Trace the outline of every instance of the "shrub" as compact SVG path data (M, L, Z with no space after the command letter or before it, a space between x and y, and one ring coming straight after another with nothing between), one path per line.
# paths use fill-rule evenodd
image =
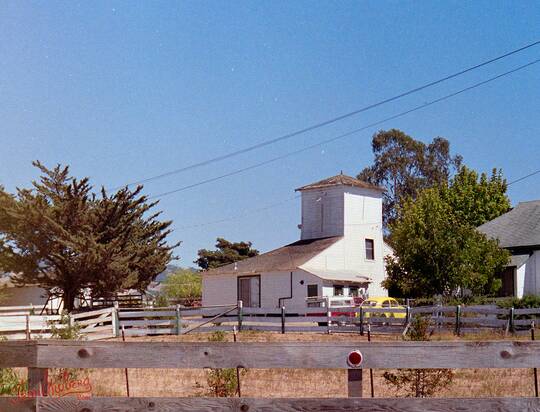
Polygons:
M18 377L14 370L11 368L4 368L0 370L0 395L14 395L17 393L19 384L20 384ZM0 336L0 341L8 340L4 336Z
M234 368L226 368L224 369L211 369L206 371L206 380L208 391L203 393L202 395L218 397L229 397L233 396L237 393L239 384L237 376L237 370ZM221 331L216 331L207 339L211 342L221 342L225 341L225 334ZM198 388L202 388L201 384L197 383L196 385ZM242 376L246 371L242 370Z
M386 371L383 375L386 383L394 387L398 391L404 391L407 397L418 397L422 398L432 396L438 391L445 388L451 384L455 373L450 369L398 369L395 373ZM413 319L405 339L413 341L425 341L429 340L429 320L417 315Z

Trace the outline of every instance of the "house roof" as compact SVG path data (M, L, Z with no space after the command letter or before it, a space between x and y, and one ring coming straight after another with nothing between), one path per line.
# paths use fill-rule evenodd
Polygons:
M229 274L254 274L264 272L289 271L298 269L302 265L341 239L342 237L338 236L336 237L331 237L301 240L268 252L260 255L203 272L206 275Z
M540 199L535 201L521 202L514 208L508 212L478 227L478 230L485 234L489 237L498 239L501 247L508 248L531 247L536 248L540 248Z
M304 270L322 279L362 283L371 283L372 281L371 277L366 276L354 271L334 270L317 269L307 268L301 268Z
M530 255L528 254L521 254L519 255L512 255L511 258L510 263L506 266L514 266L517 268L521 267L530 257Z
M311 184L309 184L298 188L294 191L300 191L312 189L317 189L329 187L342 185L362 188L367 189L375 190L384 192L385 189L375 185L369 183L343 174L340 174Z

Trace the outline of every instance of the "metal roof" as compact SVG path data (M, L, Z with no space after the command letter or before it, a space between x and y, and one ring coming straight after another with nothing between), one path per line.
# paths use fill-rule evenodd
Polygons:
M263 254L259 255L240 261L222 266L202 273L210 275L225 274L254 274L264 272L291 271L297 269L302 265L341 239L343 237L331 237L301 240Z
M385 189L367 182L363 181L357 179L343 174L341 174L310 184L309 184L296 189L296 191L300 191L312 189L317 189L341 185L356 187L367 189L375 190L384 192Z
M478 227L479 231L485 234L489 237L498 239L501 247L508 248L528 247L535 248L540 248L540 200L519 203L515 208L504 214Z

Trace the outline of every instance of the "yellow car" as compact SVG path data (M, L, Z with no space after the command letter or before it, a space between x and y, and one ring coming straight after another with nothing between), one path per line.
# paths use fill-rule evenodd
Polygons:
M373 297L364 301L361 305L364 309L364 318L374 317L403 319L406 318L406 308L398 303L396 299L389 297ZM383 308L402 309L404 312L369 312L369 308Z

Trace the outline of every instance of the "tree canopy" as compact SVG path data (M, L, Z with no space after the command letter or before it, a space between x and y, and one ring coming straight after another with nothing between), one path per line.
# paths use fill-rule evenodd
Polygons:
M258 255L259 251L252 248L252 242L231 242L223 238L217 238L216 246L216 250L212 250L202 249L198 251L198 259L194 261L202 270L206 270L222 266L226 264L232 263Z
M501 282L496 275L502 271L509 258L508 252L498 247L498 242L487 238L471 224L481 220L480 213L474 208L469 208L468 202L458 202L459 194L463 192L463 186L475 186L470 180L458 178L453 180L449 188L433 188L422 190L415 201L410 198L404 202L399 211L399 219L391 225L392 240L395 256L386 258L387 277L383 284L392 293L410 297L426 297L438 294L449 296L458 290L468 289L475 294L493 294L500 288ZM504 195L505 185L499 185L500 190L485 200L488 204L493 204L491 211L486 211L485 216L492 216L496 210L503 210L507 200ZM466 170L463 175L472 176ZM485 184L481 182L476 184L481 187Z
M383 199L383 222L387 229L398 217L399 205L408 198L415 198L421 190L431 187L445 185L454 171L458 169L461 163L461 156L450 156L450 143L442 137L436 137L429 145L417 140L397 129L392 129L387 131L379 131L372 137L372 149L375 156L373 165L362 170L357 177L362 180L386 188Z
M510 202L506 194L507 186L506 182L500 170L493 169L490 176L483 172L479 177L477 172L468 168L465 166L461 166L458 172L450 181L448 186L441 186L440 191L442 199L449 205L457 219L462 223L477 227L507 212L510 208Z
M39 182L33 182L33 189L18 189L15 196L0 190L0 268L20 274L14 279L19 285L34 284L44 288L52 294L63 298L65 310L73 310L75 298L88 287L94 297L105 296L125 288L144 289L162 271L173 257L172 251L178 244L169 246L165 240L171 232L170 228L171 222L157 220L161 212L152 212L158 202L148 203L146 196L141 195L142 185L132 191L126 187L110 195L102 188L100 195L93 193L88 178L78 179L70 176L68 167L57 166L50 170L37 161L33 163L42 173Z
M202 277L200 274L189 269L181 269L167 276L167 277L163 283L165 296L170 300L175 301L182 301L183 304L189 306L202 297Z

